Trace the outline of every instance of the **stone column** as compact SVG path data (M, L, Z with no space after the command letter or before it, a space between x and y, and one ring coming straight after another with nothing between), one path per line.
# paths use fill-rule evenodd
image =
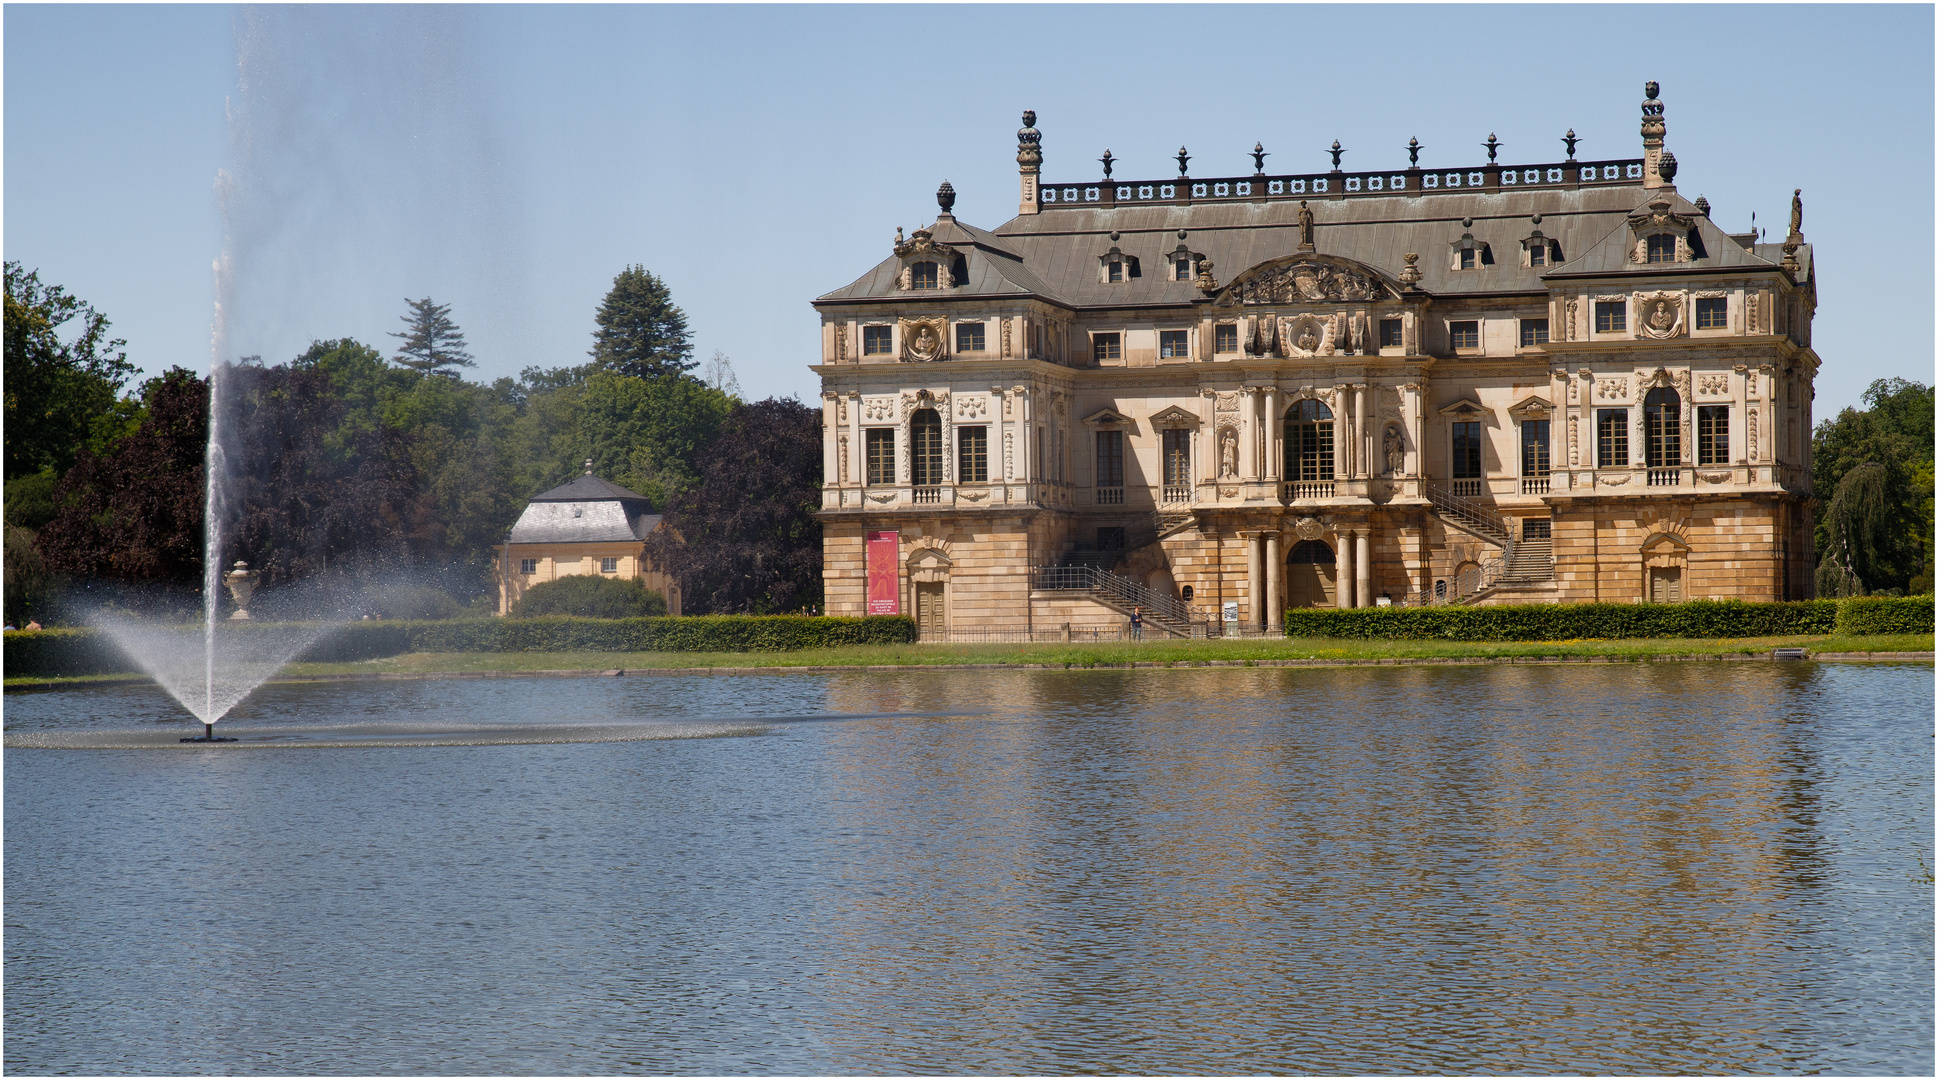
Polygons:
M1239 473L1242 480L1255 481L1260 477L1258 442L1261 436L1258 420L1259 387L1248 385L1241 388L1241 417Z
M823 466L824 486L839 486L839 468L838 445L840 434L839 427L838 394L825 391L822 395L823 403Z
M1733 382L1733 402L1728 459L1738 465L1747 462L1748 431L1747 365L1738 364L1733 367L1735 378Z
M1355 607L1371 607L1370 538L1370 529L1356 532L1356 549L1354 561L1355 581Z
M862 430L862 403L859 391L850 391L847 396L849 423L849 437L850 465L846 481L860 487L865 481L866 451Z
M1418 418L1422 411L1420 399L1420 388L1418 384L1406 384L1402 389L1402 425L1405 431L1401 470L1405 476L1417 476L1420 463L1419 455Z
M1344 385L1335 387L1334 403L1333 432L1335 471L1333 479L1342 480L1350 477L1347 430L1349 415L1348 409L1350 388Z
M1283 628L1283 554L1281 550L1280 532L1272 531L1265 534L1265 545L1266 613L1264 623L1269 630L1279 630Z
M1371 388L1367 385L1354 387L1355 400L1354 413L1355 457L1355 470L1358 477L1365 478L1371 475L1367 450L1367 399Z
M1265 479L1275 481L1280 479L1282 455L1277 451L1281 421L1277 390L1276 386L1267 386L1263 392L1264 424L1263 453L1264 459L1260 475Z
M1257 627L1263 626L1263 614L1264 608L1262 562L1263 558L1261 534L1254 531L1246 531L1239 534L1247 543L1248 592L1247 601L1250 610L1248 624Z
M1335 606L1341 608L1353 607L1354 580L1351 534L1344 528L1335 529L1336 545L1335 577L1336 581Z

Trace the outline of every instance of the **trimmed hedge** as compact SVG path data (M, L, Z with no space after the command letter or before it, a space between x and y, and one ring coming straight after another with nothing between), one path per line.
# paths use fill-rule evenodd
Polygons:
M340 662L371 659L411 652L543 652L566 651L659 652L727 652L782 651L850 645L907 643L916 640L915 622L904 615L857 618L792 616L717 616L604 619L551 616L526 619L489 618L416 622L374 621L349 623L298 656L299 661ZM4 666L6 675L50 677L131 672L138 669L105 634L91 628L7 632L4 636ZM223 632L249 633L252 627L229 624Z
M1286 614L1286 636L1374 640L1532 641L1633 638L1729 638L1831 633L1842 628L1836 600L1769 603L1730 601L1696 601L1675 604L1605 603L1340 609L1293 609ZM1924 628L1931 628L1928 609Z
M1838 633L1857 635L1923 633L1934 633L1934 598L1930 596L1916 597L1870 597L1845 600L1839 604L1835 627Z

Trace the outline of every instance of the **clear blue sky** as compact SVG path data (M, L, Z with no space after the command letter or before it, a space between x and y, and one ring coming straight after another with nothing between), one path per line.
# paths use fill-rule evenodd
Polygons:
M1336 137L1350 167L1398 166L1413 135L1428 167L1479 163L1488 132L1499 133L1504 161L1550 161L1571 126L1586 157L1636 156L1642 82L1660 80L1681 192L1707 195L1722 226L1741 232L1753 209L1776 237L1801 186L1820 280L1818 416L1852 403L1874 377L1933 378L1933 12L1930 6L1066 6L123 7L6 5L4 252L107 312L142 368L209 367L217 293L214 262L229 258L226 354L288 360L315 338L353 336L390 352L406 295L450 303L486 378L583 361L600 299L624 265L639 262L665 279L690 318L699 357L727 352L750 396L816 394L814 296L844 285L887 255L894 230L930 221L938 182L952 180L962 220L992 228L1015 213L1014 134L1024 107L1038 111L1047 180L1091 178L1105 146L1121 161L1117 176L1167 176L1180 143L1201 175L1250 172L1246 150L1263 140L1271 170L1321 169Z

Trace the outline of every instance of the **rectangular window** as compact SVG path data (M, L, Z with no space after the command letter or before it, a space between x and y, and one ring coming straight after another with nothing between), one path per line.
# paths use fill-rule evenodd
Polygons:
M936 263L930 262L918 262L911 267L911 288L925 290L937 289L938 285L938 268Z
M1382 319L1379 324L1380 344L1381 348L1396 347L1403 347L1403 325L1401 319Z
M1458 254L1458 269L1474 269L1476 265L1476 251L1472 248L1461 248Z
M1234 324L1218 324L1215 329L1215 351L1219 353L1228 353L1238 351L1238 327Z
M1093 333L1093 359L1098 362L1122 359L1121 335L1117 333Z
M910 437L911 485L919 487L935 487L943 484L943 444L942 427L939 417L934 410L918 410L910 421Z
M1626 332L1626 301L1596 301L1595 306L1595 328L1598 333Z
M888 355L892 353L892 327L883 325L876 325L863 327L863 355Z
M520 563L520 572L524 574L535 574L537 571L537 559L522 559Z
M1547 262L1547 248L1544 242L1530 245L1528 249L1530 265L1535 267L1544 266Z
M1697 464L1702 465L1727 465L1729 458L1729 407L1725 405L1714 405L1697 407Z
M1675 256L1675 236L1658 234L1647 237L1646 243L1647 263L1673 263Z
M1628 409L1599 409L1597 413L1597 466L1605 468L1622 467L1629 465L1628 432Z
M1161 330L1159 334L1159 357L1164 358L1182 358L1189 356L1189 348L1188 344L1189 334L1187 330Z
M1549 320L1545 318L1521 320L1520 344L1524 347L1531 347L1549 344Z
M1696 320L1695 324L1697 329L1724 329L1728 327L1727 310L1727 298L1697 298L1696 303Z
M988 449L987 428L983 426L958 428L958 465L961 483L985 483L988 479Z
M600 568L602 573L617 573L618 569L618 559L615 557L605 557L601 559L601 566Z
M1454 479L1479 479L1482 475L1482 424L1478 421L1452 423L1452 475Z
M1528 420L1521 423L1522 445L1522 476L1528 478L1547 478L1550 474L1550 420Z
M1171 428L1163 431L1162 444L1164 483L1167 488L1184 487L1191 485L1190 462L1191 430ZM1177 501L1167 496L1166 501Z
M868 485L891 485L895 483L894 440L894 430L885 428L871 428L866 430L867 480Z
M1100 487L1122 487L1124 483L1124 456L1123 433L1114 429L1096 432L1096 475L1095 486Z
M1097 532L1097 546L1099 550L1123 550L1126 546L1126 529L1122 526L1098 527Z
M1449 323L1449 330L1451 345L1456 350L1477 350L1480 346L1479 321L1460 321Z
M1190 260L1186 257L1175 260L1175 281L1189 281L1192 277Z
M1524 520L1522 524L1522 537L1524 541L1552 539L1552 519L1542 518L1530 518Z
M956 348L958 352L976 352L985 350L984 323L958 323L956 330Z
M1123 264L1119 261L1113 260L1108 265L1107 276L1107 280L1112 283L1118 283L1124 281L1123 270Z

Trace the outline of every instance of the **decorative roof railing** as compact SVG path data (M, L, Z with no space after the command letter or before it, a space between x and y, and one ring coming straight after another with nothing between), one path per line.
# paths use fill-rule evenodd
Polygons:
M1180 177L1158 181L1094 181L1083 184L1039 185L1039 203L1043 208L1104 207L1144 204L1255 201L1327 197L1457 194L1478 191L1493 193L1531 188L1559 189L1636 183L1643 178L1643 159L1619 159L1515 166L1488 166L1453 170L1401 169L1377 172L1336 171L1296 175L1263 175L1202 179Z

